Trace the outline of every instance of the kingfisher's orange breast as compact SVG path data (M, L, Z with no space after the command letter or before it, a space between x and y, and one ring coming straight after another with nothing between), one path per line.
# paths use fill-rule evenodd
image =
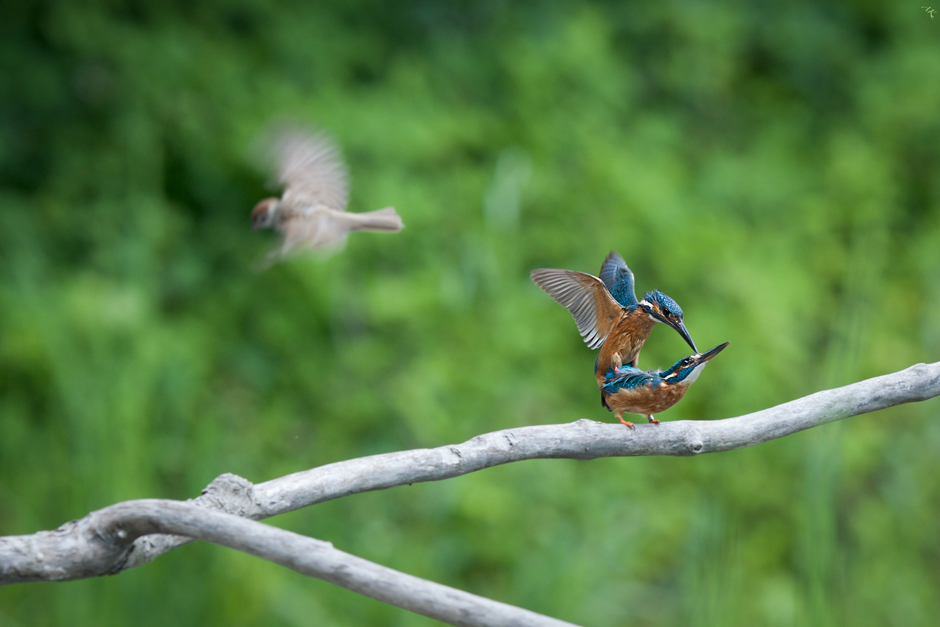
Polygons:
M604 383L607 372L613 367L619 367L625 364L631 364L636 360L641 349L656 323L646 312L639 308L629 311L625 310L600 348L596 364L595 374L600 388Z
M670 408L682 399L689 386L683 385L669 385L661 381L656 387L645 386L629 389L618 390L614 395L605 395L605 400L610 410L644 415L657 414Z

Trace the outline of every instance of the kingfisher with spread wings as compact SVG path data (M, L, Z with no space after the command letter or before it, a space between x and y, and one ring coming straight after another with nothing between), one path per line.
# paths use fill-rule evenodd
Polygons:
M283 236L283 242L271 255L272 261L278 261L290 255L308 251L332 251L341 246L349 233L360 230L395 232L404 227L401 218L392 207L365 213L347 213L349 175L339 148L333 140L322 131L311 133L294 128L277 133L271 143L271 156L277 171L278 182L285 187L281 197L266 198L255 205L251 214L252 230L272 228Z
M619 254L611 251L602 265L599 278L586 273L557 269L538 269L531 272L531 279L543 290L571 313L586 344L592 349L601 348L595 364L595 376L599 387L605 385L608 372L619 370L624 364L637 369L639 352L656 324L663 323L675 329L697 354L697 349L683 322L683 311L673 299L657 290L647 292L639 302L635 295L633 274Z

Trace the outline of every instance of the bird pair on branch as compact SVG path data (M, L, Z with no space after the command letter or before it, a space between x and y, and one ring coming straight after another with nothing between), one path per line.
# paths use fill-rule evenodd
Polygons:
M556 269L537 269L530 274L534 282L571 313L586 344L592 349L600 348L595 365L595 377L601 393L601 405L614 413L619 421L632 429L635 425L623 419L623 412L644 415L650 423L659 424L653 415L670 408L680 400L710 360L727 346L726 342L700 354L684 324L682 310L673 299L657 290L647 292L641 301L636 299L633 274L620 255L612 250L602 264L599 278L586 273ZM666 324L676 330L695 352L680 360L664 371L643 371L638 368L639 353L655 325L660 323Z

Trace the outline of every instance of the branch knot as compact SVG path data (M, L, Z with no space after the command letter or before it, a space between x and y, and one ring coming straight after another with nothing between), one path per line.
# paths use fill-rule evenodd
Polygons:
M254 497L254 485L246 479L231 473L224 473L213 480L203 491L200 497L194 500L197 505L249 518L256 518L261 511Z
M704 443L701 434L698 430L693 428L689 433L686 445L687 448L692 455L696 455L701 454L704 450Z

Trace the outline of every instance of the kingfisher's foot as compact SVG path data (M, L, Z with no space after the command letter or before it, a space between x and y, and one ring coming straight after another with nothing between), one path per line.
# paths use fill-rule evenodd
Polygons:
M626 421L621 417L623 416L617 416L620 423L630 428L631 429L635 430L635 426L632 422Z
M648 416L648 422L652 424L660 424L660 421L659 421L652 416Z

